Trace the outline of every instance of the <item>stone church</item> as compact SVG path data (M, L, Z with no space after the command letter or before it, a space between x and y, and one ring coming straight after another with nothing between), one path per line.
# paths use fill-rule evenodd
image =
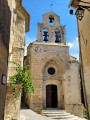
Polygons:
M81 101L80 84L80 80L78 72L78 62L75 57L70 56L69 53L69 47L66 42L66 33L65 26L60 25L60 16L59 16L53 12L49 12L43 15L43 23L38 23L37 26L37 40L29 45L27 49L27 56L25 57L24 64L27 64L31 66L29 68L30 72L30 76L32 77L35 90L35 92L31 94L31 96L26 99L26 102L32 110L37 111L38 111L43 108L43 109L50 108L64 109L65 110L68 112L72 113L79 116L82 116L82 106Z

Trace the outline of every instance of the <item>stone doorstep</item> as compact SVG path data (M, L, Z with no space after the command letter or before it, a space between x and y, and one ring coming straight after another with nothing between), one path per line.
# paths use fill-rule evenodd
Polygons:
M53 113L58 114L63 114L67 112L65 111L42 111L43 114L55 114Z
M47 117L51 119L54 119L61 120L59 119L64 120L87 120L83 118L79 118L79 117L66 112L65 110L42 110L42 115Z
M55 113L47 114L49 113L45 114L43 112L43 115L48 116L53 116L51 117L56 116L69 116L71 114L69 113L64 113L66 114L62 113L58 114L60 113Z
M75 116L76 117L72 116L74 117L60 117L56 116L58 117L47 117L51 119L64 120L79 120L79 118ZM82 120L81 118L80 120Z
M53 119L66 119L75 117L77 116L72 115L53 115L55 116L51 115L50 116L44 115L46 116ZM78 118L79 117L77 117L77 118Z

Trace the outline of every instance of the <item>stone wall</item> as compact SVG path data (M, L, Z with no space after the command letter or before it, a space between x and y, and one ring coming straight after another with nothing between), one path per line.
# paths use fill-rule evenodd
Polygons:
M89 117L90 120L90 91L89 93L90 89L90 12L86 9L85 8L84 15L84 16L81 21L79 20L77 21L78 31L79 40L80 54L81 52L80 56L81 60L81 64L83 72L85 87L85 91L84 91L86 94L86 99L88 107ZM79 2L78 2L75 0L74 1L72 0L72 4L70 4L70 8L71 7L75 9L77 9L77 5L81 5L88 6L90 5L85 3ZM90 2L90 0L87 0L87 2Z
M89 93L90 89L90 55L89 57L90 51L90 21L89 23L90 19L90 12L86 10L85 10L83 19L81 20L83 21L78 21L79 32L80 42L80 46L82 61L83 71L84 75L84 79L85 87L86 97L89 113L89 120L90 118L90 91ZM87 0L87 2L90 2L90 0Z
M14 38L13 45L13 49L12 56L10 60L13 61L17 62L19 64L23 67L23 63L24 53L25 39L25 21L21 19L17 16L15 27L14 31L14 35L13 40ZM9 66L8 70L9 78L15 74L16 73L15 66L15 65L10 63Z
M12 119L15 120L19 120L20 118L20 113L21 99L21 85L12 86L9 84L7 84L7 88L6 99L5 114L5 116L4 120L9 120L7 119L12 120ZM15 93L13 91L14 87L16 90L16 95L14 95Z
M37 111L41 109L39 108L46 107L45 100L43 100L44 96L42 96L46 93L43 90L43 88L45 88L47 84L46 81L51 80L52 83L52 81L49 75L48 79L44 74L43 72L45 71L46 67L48 64L48 62L54 66L56 66L57 72L56 76L54 76L53 81L55 78L55 84L58 84L59 81L59 85L63 80L64 69L66 69L67 70L69 66L69 63L65 61L69 61L69 47L64 45L63 46L59 44L60 45L56 44L53 44L53 45L49 43L47 44L48 43L35 42L28 47L28 51L27 60L29 60L28 63L30 66L30 76L32 77L34 86L35 87L35 91L36 92L32 93L30 100L29 97L27 100L29 104L29 107L34 110ZM58 106L63 108L64 107L63 102L62 105L58 104ZM58 71L59 69L61 74L58 76L59 71ZM59 100L59 101L61 100L62 101L60 97ZM43 103L44 101L44 105Z
M71 60L69 61L70 65L70 69L66 71L65 75L64 76L65 80L64 83L64 87L65 101L65 107L66 111L71 113L72 114L76 115L80 117L83 117L83 109L82 109L83 107L81 103L81 91L80 80L78 70L78 62L73 60Z
M6 83L4 86L4 83L3 85L1 81L2 79L2 75L5 75L7 78L7 72L8 62L9 48L10 32L10 26L11 14L10 10L8 6L7 0L0 0L0 120L3 120L4 118L4 110L5 104L6 88Z
M25 44L25 32L28 32L29 30L30 15L29 14L22 5L22 0L8 0L8 4L10 8L11 14L11 20L10 37L10 41L9 48L10 46L9 53L9 61L13 61L18 63L23 67L24 50ZM6 102L5 107L5 120L10 119L8 118L19 120L20 108L21 99L19 97L19 99L15 101L14 97L13 99L12 91L11 86L7 86ZM15 65L11 63L9 63L8 68L8 83L12 82L11 81L10 79L16 72L16 65Z
M8 4L10 8L11 12L11 22L10 37L10 41L9 48L10 46L9 53L9 59L10 61L14 61L18 63L23 67L24 50L25 48L24 49L25 45L25 32L28 32L29 31L30 17L29 13L28 13L22 5L22 1L20 0L8 0ZM17 72L15 70L16 66L10 63L9 62L8 69L8 82L10 82L10 77Z
M28 48L28 53L26 58L25 59L25 64L29 64L30 66L29 71L30 69L30 76L32 77L35 90L35 92L31 94L31 97L29 97L26 99L26 103L30 106L29 107L35 111L39 111L42 108L46 108L46 86L52 84L52 85L56 85L58 89L58 108L60 109L64 109L78 116L83 117L83 113L82 108L80 90L80 81L78 73L78 63L75 59L69 60L69 47L66 45L62 45L54 43L53 44L49 43L35 42L34 43L29 45ZM50 76L47 72L49 67L53 67L54 68L56 72L55 75ZM77 112L74 111L74 107L75 108Z

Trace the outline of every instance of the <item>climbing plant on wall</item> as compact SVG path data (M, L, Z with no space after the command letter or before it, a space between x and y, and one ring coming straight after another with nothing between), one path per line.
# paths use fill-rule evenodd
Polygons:
M16 65L16 74L11 77L11 85L14 86L18 84L21 84L22 86L22 90L23 88L27 98L28 95L29 97L31 93L35 91L34 90L32 79L29 75L29 70L28 69L29 65L27 65L22 68L18 63L10 61L10 63L12 63ZM14 92L14 96L16 93L16 88L14 88L13 90ZM22 91L22 96L23 94L23 89Z

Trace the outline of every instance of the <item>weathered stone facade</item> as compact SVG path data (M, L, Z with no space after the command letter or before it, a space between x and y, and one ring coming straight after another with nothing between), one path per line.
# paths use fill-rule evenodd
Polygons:
M10 8L11 14L11 20L10 37L10 41L9 48L10 46L9 53L9 61L13 61L18 63L23 67L24 50L25 48L25 32L28 32L29 30L30 15L29 14L22 5L22 0L8 0L8 4ZM9 119L10 120L12 119L19 120L20 110L20 106L21 100L20 98L16 100L14 99L12 99L13 98L12 90L10 84L9 87L7 83L7 92L6 96L5 113L5 120ZM10 77L14 75L16 72L16 66L13 64L9 63L8 68L8 83L10 83ZM11 99L13 100L11 102ZM11 104L11 108L10 106Z
M52 107L50 108L56 107L60 109L64 109L76 115L83 117L83 116L80 91L80 81L78 73L78 64L77 60L73 57L69 55L69 47L66 43L66 37L65 26L60 25L60 17L54 13L52 12L50 12L43 15L43 23L38 23L37 40L37 41L29 45L27 51L27 57L25 57L24 65L25 64L29 64L30 66L29 71L30 69L30 76L32 77L35 90L35 92L31 94L31 97L29 97L26 99L26 103L30 106L29 107L35 111L38 111L43 108L47 108ZM53 25L49 25L49 20L50 20L52 24L52 20L54 24ZM47 28L48 32L44 31L45 28L46 30Z
M10 37L10 41L9 48L10 46L9 53L9 59L10 61L14 61L18 63L23 67L23 59L24 55L25 39L25 32L28 32L29 30L30 19L30 15L28 13L24 8L22 5L22 0L8 0L8 2L11 12L11 26ZM16 70L15 72L15 65L14 65L10 63L8 69L8 82L10 81L10 77L14 74L15 74Z
M84 16L81 21L79 20L77 20L78 31L79 41L80 54L81 64L83 74L83 78L85 87L85 91L84 91L86 94L86 98L85 98L87 103L89 115L89 120L90 120L90 12L86 9L84 9ZM81 2L77 2L76 0L72 0L69 6L69 7L73 7L71 8L77 9L78 5L90 6L90 4L83 3ZM90 3L90 0L85 1Z
M20 113L21 99L21 85L12 86L9 84L7 84L6 100L6 106L4 120L13 120L11 119L15 120L19 120L20 118ZM17 92L16 96L12 94L15 94L13 92L13 88L16 88Z
M8 6L7 0L0 0L0 120L3 120L4 118L4 111L5 105L6 89L6 83L5 86L2 82L2 75L6 76L7 77L8 60L9 51L9 47L10 33L10 26L11 14L10 10Z

